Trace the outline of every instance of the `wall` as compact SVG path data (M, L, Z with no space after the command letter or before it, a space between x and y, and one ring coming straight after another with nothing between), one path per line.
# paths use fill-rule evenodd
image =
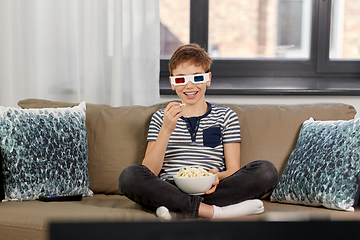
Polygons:
M324 103L342 103L349 104L355 107L358 113L356 114L355 118L360 118L360 96L214 96L210 95L206 96L206 100L210 102L219 103L224 103L247 104L301 104ZM175 96L161 96L160 101L162 102L174 100L178 100L178 97L174 95Z

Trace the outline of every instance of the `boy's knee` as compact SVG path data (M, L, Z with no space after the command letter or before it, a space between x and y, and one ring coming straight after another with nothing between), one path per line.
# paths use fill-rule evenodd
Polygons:
M123 170L120 174L119 179L119 188L122 192L124 191L122 189L126 188L129 184L136 182L134 178L135 178L137 174L136 173L137 169L142 165L135 164L129 166L124 169Z
M260 175L263 179L264 177L264 181L268 182L272 185L276 185L278 182L279 177L278 172L275 166L272 162L265 160L260 160L259 163L260 165L259 170L261 171Z

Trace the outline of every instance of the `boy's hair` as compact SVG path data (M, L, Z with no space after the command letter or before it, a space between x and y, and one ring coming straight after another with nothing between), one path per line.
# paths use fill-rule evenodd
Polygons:
M212 60L206 50L200 47L198 44L194 43L190 43L179 47L173 54L169 62L169 69L171 77L173 75L172 73L174 69L175 69L181 64L185 62L189 62L194 65L198 66L202 66L206 73L207 72L208 72L212 63Z

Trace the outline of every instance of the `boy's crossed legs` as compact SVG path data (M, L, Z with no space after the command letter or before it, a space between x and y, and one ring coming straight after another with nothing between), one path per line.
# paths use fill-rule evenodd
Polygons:
M166 206L172 212L176 212L183 213L192 217L223 218L234 217L252 214L257 214L264 211L262 202L255 198L259 198L268 192L274 189L278 181L278 174L276 169L273 164L267 161L255 161L250 163L229 177L221 180L215 192L211 194L199 196L191 196L181 191L175 186L173 181L163 181L156 176L146 167L142 165L132 165L125 169L120 176L119 181L120 190L130 199L142 205L153 209L154 210L161 206ZM166 208L158 208L158 215L168 218L171 216Z

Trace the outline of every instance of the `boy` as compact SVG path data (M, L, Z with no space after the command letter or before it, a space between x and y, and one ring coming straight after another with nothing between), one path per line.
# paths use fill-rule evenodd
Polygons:
M157 215L166 219L172 219L168 211L187 214L193 217L216 218L223 218L262 213L264 209L261 201L257 199L275 188L278 181L278 173L273 164L267 161L255 161L240 169L240 126L236 113L229 108L212 104L205 101L206 88L210 86L212 76L210 70L212 61L207 52L196 44L188 44L178 48L173 55L169 63L170 75L169 79L173 89L183 103L175 102L169 103L166 108L158 111L153 115L149 128L147 149L142 164L129 166L121 174L119 180L119 186L124 195L136 202L146 207L158 209ZM172 176L187 166L200 166L217 175L213 185L203 196L191 196L178 189L174 183Z

